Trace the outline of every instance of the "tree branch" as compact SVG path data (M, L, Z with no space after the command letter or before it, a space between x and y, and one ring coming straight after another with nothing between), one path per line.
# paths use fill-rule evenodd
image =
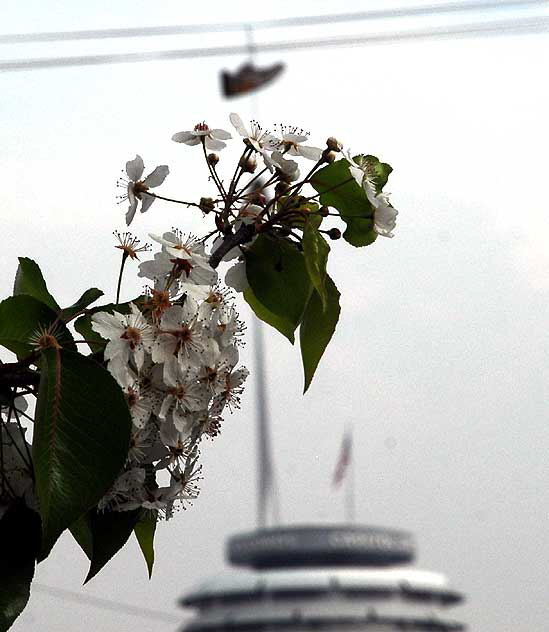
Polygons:
M256 233L256 228L254 224L242 224L238 230L233 234L225 236L224 240L216 250L210 255L209 264L214 270L218 266L224 256L234 247L250 242Z
M0 364L0 385L15 387L21 387L30 385L36 387L39 385L40 377L39 373L31 369L23 363L16 362L14 363L10 363Z

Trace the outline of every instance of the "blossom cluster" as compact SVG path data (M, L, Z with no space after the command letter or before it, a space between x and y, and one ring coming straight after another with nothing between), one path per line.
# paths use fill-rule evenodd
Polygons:
M373 230L383 237L392 237L398 214L378 185L379 160L371 156L354 156L335 138L329 137L324 149L308 145L308 133L295 127L278 126L272 134L253 120L247 127L237 113L230 114L230 123L245 145L230 183L218 174L219 154L232 136L228 131L199 123L193 129L174 133L172 141L201 148L210 176L218 191L216 199L204 197L197 203L163 197L150 190L162 184L170 171L166 165L157 166L144 178L145 166L139 155L126 163L126 179L119 183L126 190L121 200L129 200L125 223L131 224L138 208L145 213L157 198L194 207L215 219L215 229L200 241L175 229L160 236L151 235L162 247L151 259L140 264L139 275L152 283L147 301L131 305L128 313L96 313L91 327L108 342L103 353L109 369L126 394L134 426L127 467L98 506L124 510L140 507L160 510L169 517L174 505L196 495L198 441L202 435L216 435L224 408L237 406L248 370L238 367L238 346L243 328L226 292L217 285L217 264L233 260L234 264L226 273L225 284L242 293L248 286L244 255L261 233L271 233L303 249L302 229L308 213L320 216L316 230L335 240L342 236L340 229L320 226L323 217L343 215L320 206L316 191L308 197L301 194L305 185L314 187L311 177L325 165L334 162L339 152L348 164L348 177L334 187L356 180L372 208ZM119 237L124 263L127 257L136 258L135 240ZM158 485L155 473L166 469L170 477L165 486ZM302 180L299 160L311 161ZM203 244L213 238L208 256ZM248 175L248 183L240 180Z
M110 490L100 502L99 507L121 511L142 508L158 511L168 519L175 509L198 494L197 481L199 477L198 448L201 437L218 435L224 410L238 408L248 370L243 367L237 368L243 328L228 291L217 286L217 273L209 265L202 243L175 230L153 237L162 247L151 260L140 263L139 276L152 280L150 291L143 302L130 304L128 314L100 312L92 316L92 329L108 341L104 353L108 368L126 395L132 419L131 441L126 466Z
M303 144L308 140L308 134L301 129L280 125L276 135L262 128L256 121L251 121L249 130L237 113L231 113L230 122L250 150L250 154L241 166L243 172L254 173L257 167L256 155L260 156L264 164L264 170L278 174L283 181L291 183L300 179L299 164L287 156L306 158L312 161L322 162L328 152L319 148ZM374 210L374 230L381 236L392 237L398 211L389 203L389 193L377 192L372 182L368 160L363 156L353 157L348 149L345 153L351 175L364 190ZM144 180L140 180L144 170L143 161L139 155L133 160L125 164L128 180L123 181L127 191L122 199L128 199L130 203L126 217L127 225L133 220L139 201L141 201L141 212L147 212L156 196L147 191L161 184L170 171L166 165L157 166ZM172 137L173 141L193 146L201 144L205 150L219 151L227 146L224 141L232 138L231 134L223 129L211 128L205 123L199 123L193 129L176 133ZM343 150L343 146L335 138L329 138L328 147L331 152ZM215 162L219 159L216 154L212 154L207 158Z

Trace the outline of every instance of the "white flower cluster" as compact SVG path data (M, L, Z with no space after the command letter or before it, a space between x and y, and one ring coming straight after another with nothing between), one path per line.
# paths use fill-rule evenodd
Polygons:
M296 182L300 177L299 164L287 156L301 157L314 161L319 161L324 153L320 148L308 146L303 144L308 138L308 133L294 127L279 126L277 135L263 129L256 121L252 121L248 130L238 113L231 113L230 122L246 144L262 157L266 169L273 173L278 170L288 182ZM350 173L364 190L373 208L374 216L374 230L381 236L392 238L398 212L389 202L389 193L377 192L370 176L370 164L364 157L352 158L350 152L346 151L346 159L348 160ZM146 212L156 197L152 194L148 193L149 189L161 184L170 171L166 165L157 166L144 180L140 180L144 170L143 161L139 155L133 160L126 164L127 180L121 181L121 186L127 189L122 199L130 202L126 218L128 226L133 219L139 201L141 201L141 212ZM224 141L232 138L231 134L223 129L211 128L204 122L196 125L193 130L178 132L171 137L173 141L191 146L203 144L204 149L218 151L227 146ZM256 166L255 157L250 156L248 160L251 166L250 172L254 171ZM344 148L335 140L339 152ZM238 284L243 285L240 271Z
M233 126L246 143L262 156L266 167L273 173L277 168L291 181L298 180L300 173L297 161L287 159L284 155L299 156L315 161L319 160L322 154L322 149L303 145L309 136L302 131L292 127L288 128L281 126L279 135L277 136L263 129L256 121L252 121L250 131L246 127L238 114L232 113L229 118ZM198 145L203 137L206 149L220 150L227 145L223 141L232 138L229 133L221 129L211 129L204 123L199 123L193 130L176 133L172 136L172 140L189 145Z
M133 423L129 453L125 468L99 506L121 511L139 508L158 510L169 519L175 507L198 495L198 443L204 435L212 437L218 434L224 409L237 408L248 371L245 367L235 368L239 360L238 348L244 328L231 302L228 292L217 287L217 273L209 265L202 243L173 230L160 237L151 236L163 246L152 260L141 263L139 275L153 281L150 296L140 307L132 303L128 314L100 312L92 316L92 328L108 341L104 353L110 371L126 394ZM164 470L165 485L158 485L156 474Z

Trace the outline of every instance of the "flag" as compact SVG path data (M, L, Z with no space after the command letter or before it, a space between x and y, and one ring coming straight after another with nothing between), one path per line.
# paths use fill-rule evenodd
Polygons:
M332 481L332 486L337 488L341 484L345 477L352 458L352 433L350 429L347 429L344 434L338 459L334 471Z

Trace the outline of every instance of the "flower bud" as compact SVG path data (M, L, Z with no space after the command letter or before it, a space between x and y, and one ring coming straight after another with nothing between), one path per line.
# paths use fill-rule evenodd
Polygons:
M288 173L286 173L278 168L277 169L276 167L275 172L280 181L283 182L290 184L292 183L292 174Z
M256 159L252 156L246 158L242 157L239 161L239 165L245 173L252 173L256 170L257 164Z
M283 195L285 193L289 190L290 186L287 182L281 181L276 184L275 188L275 192L277 196Z
M329 214L329 207L327 206L321 206L318 211L318 214L323 217L327 217Z
M336 152L332 150L327 149L322 152L322 161L328 163L332 163L335 161L336 157Z
M326 142L327 146L328 149L335 152L339 152L341 151L343 146L342 143L335 138L333 137L329 137Z
M210 153L207 157L207 161L209 165L213 167L216 166L219 161L219 157L218 155L214 153Z
M200 210L205 214L209 213L215 209L215 203L213 199L208 197L208 198L203 197L200 199L199 206Z
M254 191L246 196L246 199L252 204L259 205L257 206L265 207L267 200L266 195L262 193L263 192L259 191Z
M334 227L327 231L327 234L331 240L336 240L341 238L341 231L337 228Z

